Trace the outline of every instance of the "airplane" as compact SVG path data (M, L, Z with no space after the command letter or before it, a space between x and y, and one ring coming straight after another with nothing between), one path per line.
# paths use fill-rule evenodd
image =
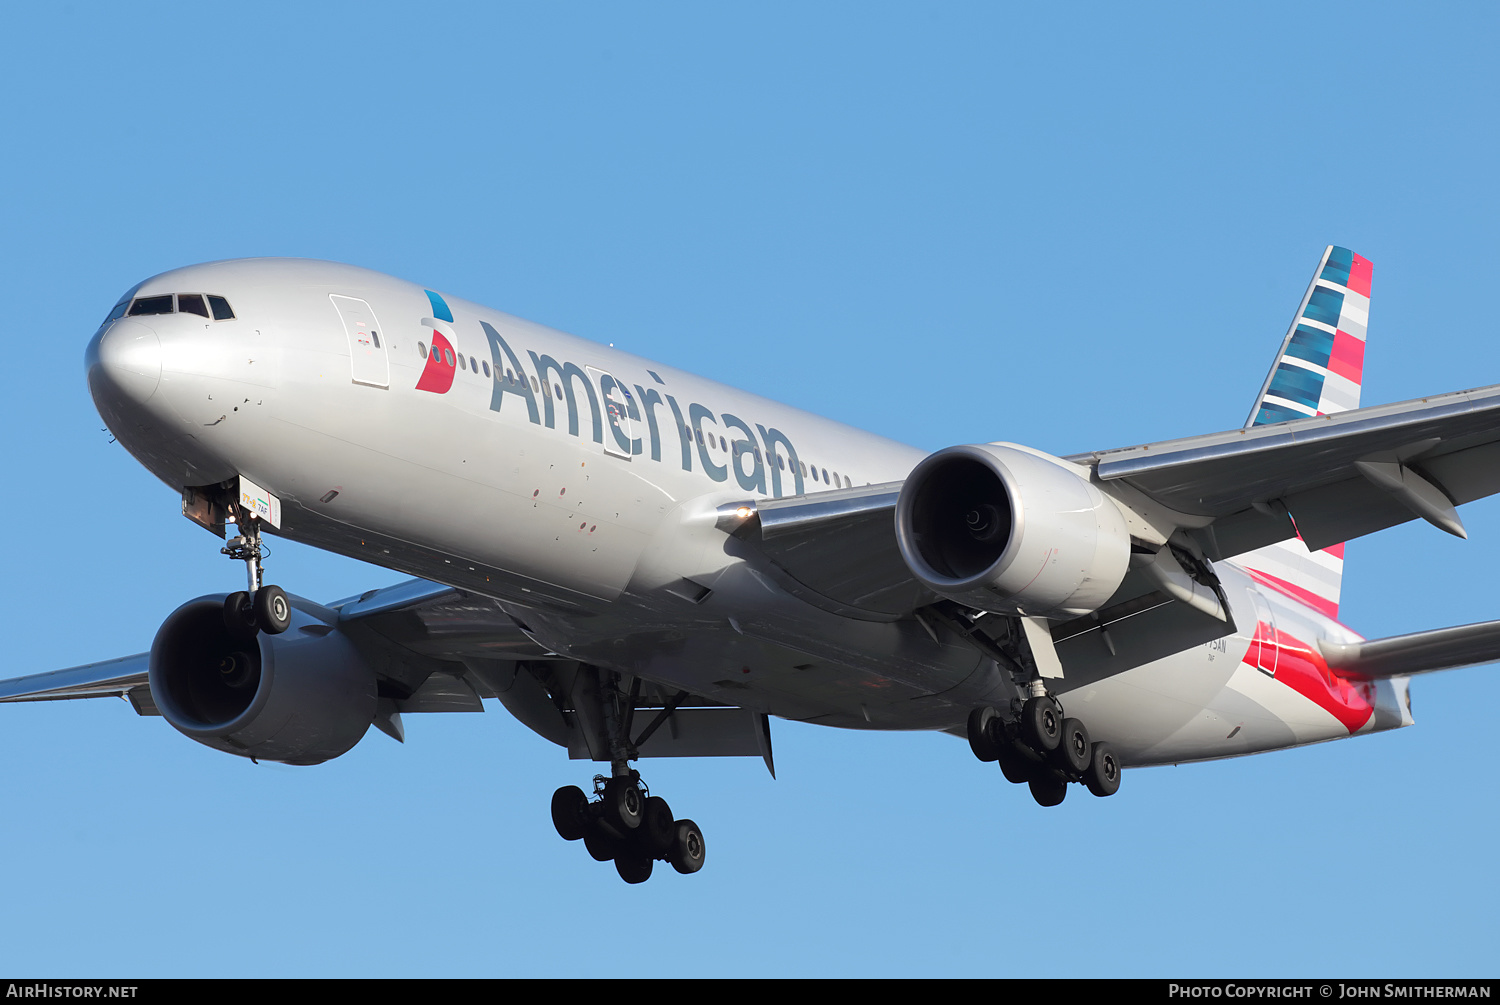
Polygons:
M551 796L553 827L632 884L646 881L659 861L692 875L707 859L703 830L651 791L635 764L653 756L760 756L774 777L772 718L853 729L945 731L1046 807L1060 804L1073 784L1110 797L1126 768L1220 759L1409 726L1411 676L1500 659L1500 620L1366 641L1338 621L1344 542L1417 518L1464 537L1456 506L1500 490L1500 385L1360 409L1372 266L1359 254L1325 248L1243 428L1062 457L1010 442L962 444L929 453L441 292L353 266L301 259L246 259L191 266L149 278L120 296L84 353L90 394L110 431L144 467L180 495L182 515L222 539L221 553L246 567L246 590L189 599L166 618L147 653L0 681L0 702L119 696L202 744L241 757L310 766L347 753L372 727L402 742L406 713L482 711L489 699L573 758L601 764L590 791L566 785ZM279 536L390 568L413 579L326 604L300 598L265 580L263 536Z

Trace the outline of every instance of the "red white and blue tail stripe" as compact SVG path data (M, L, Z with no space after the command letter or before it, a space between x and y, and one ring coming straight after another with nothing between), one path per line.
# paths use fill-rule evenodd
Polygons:
M1246 426L1256 426L1359 408L1373 266L1368 260L1344 248L1329 246L1321 259ZM1293 597L1332 618L1337 616L1343 568L1344 544L1312 552L1297 538L1255 550L1236 559L1260 584Z
M1331 246L1326 251L1309 286L1246 426L1255 426L1358 408L1370 301L1371 262L1347 249Z

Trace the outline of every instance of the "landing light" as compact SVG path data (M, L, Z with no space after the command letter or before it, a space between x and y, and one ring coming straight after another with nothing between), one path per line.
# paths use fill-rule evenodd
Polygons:
M742 535L759 525L758 512L757 508L752 502L743 503L726 503L717 509L715 524L717 528L729 534Z

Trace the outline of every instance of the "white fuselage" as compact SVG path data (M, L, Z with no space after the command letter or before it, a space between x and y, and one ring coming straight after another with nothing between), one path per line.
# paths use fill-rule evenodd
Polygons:
M994 690L994 672L980 653L955 638L939 642L912 620L865 620L818 609L782 590L740 543L716 527L721 504L901 480L925 454L916 449L595 343L369 271L320 261L261 259L206 264L154 276L131 295L199 293L224 297L234 310L232 321L179 313L119 318L103 326L88 349L93 395L112 431L153 473L177 489L245 476L281 498L284 536L494 598L540 642L557 652L785 718L858 728L955 730ZM1350 685L1330 675L1316 652L1316 638L1348 641L1354 634L1223 562L1218 567L1239 630L1226 638L1099 681L1055 681L1063 704L1131 765L1205 759L1320 741L1409 723L1403 683ZM1278 647L1252 646L1258 625L1280 631ZM684 597L684 581L707 597Z

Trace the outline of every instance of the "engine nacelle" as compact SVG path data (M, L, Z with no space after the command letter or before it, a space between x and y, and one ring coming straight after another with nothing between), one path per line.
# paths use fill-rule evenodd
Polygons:
M252 642L232 634L225 625L222 594L191 600L172 613L157 633L150 652L149 678L153 701L170 724L184 734L215 749L242 756L298 764L316 764L347 752L360 740L375 717L377 698L377 677L344 634L300 608L315 607L292 597L292 625L281 635L260 634Z
M982 444L950 447L923 459L906 479L895 510L900 552L915 577L934 592L970 607L996 612L1053 618L1083 615L1096 610L1115 592L1127 572L1131 543L1125 519L1114 502L1089 481L1086 470L1057 458L1011 444Z

